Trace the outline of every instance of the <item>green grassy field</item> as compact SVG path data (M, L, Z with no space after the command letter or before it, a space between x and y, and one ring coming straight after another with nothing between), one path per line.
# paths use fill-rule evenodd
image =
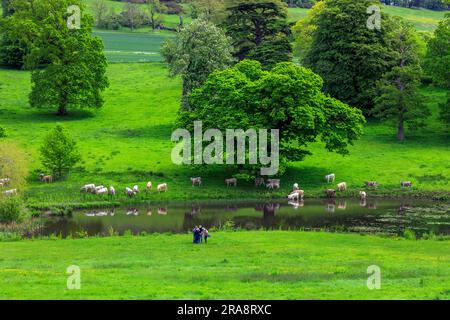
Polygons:
M387 13L395 16L399 16L410 22L415 26L417 30L422 31L433 31L437 26L440 20L442 20L447 11L436 11L425 9L413 9L400 7L390 6L383 5L382 10ZM303 18L307 15L308 9L296 8L289 8L289 21L294 22L299 20Z
M113 185L119 190L137 184L144 186L148 181L169 183L170 192L161 195L151 194L144 198L150 200L228 198L253 198L284 197L294 182L299 182L308 197L322 195L323 189L330 186L325 183L323 176L331 172L337 173L337 180L348 182L349 191L341 196L355 196L366 180L377 180L381 186L377 191L371 191L369 195L417 194L429 195L439 193L448 195L450 171L450 152L448 137L437 117L438 103L445 101L446 91L426 87L422 90L433 113L428 128L415 132L407 131L407 140L403 143L398 143L395 138L395 129L373 121L367 124L364 135L350 150L350 155L346 157L326 152L320 142L310 146L314 155L299 163L295 163L283 179L282 190L273 192L255 188L250 184L240 183L239 188L226 188L223 181L232 174L223 167L201 169L177 166L171 163L171 150L173 145L170 140L178 108L181 91L179 79L169 78L167 68L160 63L128 64L117 63L109 65L108 74L111 84L105 95L106 102L103 108L94 112L77 111L65 118L55 116L53 110L30 109L27 98L30 87L29 72L0 69L1 96L0 105L0 116L8 134L8 140L17 142L28 154L31 174L26 195L30 203L85 202L78 189L86 183ZM36 180L41 169L39 158L39 149L44 137L57 124L63 124L77 140L84 159L67 180L45 186ZM203 175L204 184L202 188L191 188L189 177ZM400 180L413 180L414 186L412 191L400 190L399 184ZM121 194L118 198L124 200L125 195Z
M450 254L448 241L390 239L372 236L277 231L273 232L225 232L213 233L207 245L192 245L190 235L153 235L138 237L93 238L74 240L34 240L0 244L0 299L449 299ZM81 273L81 290L68 290L66 268L72 265L80 266ZM367 267L377 265L381 270L381 290L369 290L367 286Z
M138 32L114 31L96 30L93 34L102 38L105 48L105 53L109 62L159 62L163 61L160 51L161 45L169 38L174 36L172 34L161 32L150 33Z

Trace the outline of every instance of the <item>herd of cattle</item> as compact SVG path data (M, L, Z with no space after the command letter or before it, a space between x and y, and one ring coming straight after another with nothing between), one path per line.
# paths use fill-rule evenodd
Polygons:
M112 186L106 187L102 185L98 186L94 184L88 184L81 187L81 192L87 194L116 196L116 189ZM271 190L276 189L280 189L281 185L281 179L267 179L267 181L262 177L257 177L255 180L255 187L265 186L267 188ZM300 189L299 184L295 183L292 191L288 196L288 201L297 201L304 198L305 194L305 191ZM347 182L342 182L337 184L337 189L326 189L325 194L327 198L335 198L338 192L342 192L347 190ZM131 198L140 193L139 185L136 185L132 188L126 187L124 191L127 196ZM238 181L236 178L225 179L225 185L228 187L237 187ZM47 183L52 183L54 179L52 176L41 174L39 177L40 181ZM158 184L156 189L158 193L168 191L168 183L161 183L163 184ZM0 190L12 183L10 178L2 178L0 181ZM193 177L191 180L192 186L202 186L202 177ZM334 183L336 179L336 174L330 174L325 176L326 183ZM365 184L367 188L376 188L380 185L375 181L366 181ZM7 196L17 195L17 189L12 189L1 192ZM401 181L401 187L412 187L412 181ZM145 188L145 192L150 192L153 188L152 182L148 182ZM362 200L366 199L367 195L366 191L360 191L359 195Z

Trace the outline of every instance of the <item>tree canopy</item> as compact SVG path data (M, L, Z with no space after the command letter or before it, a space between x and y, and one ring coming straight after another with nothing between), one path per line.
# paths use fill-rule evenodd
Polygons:
M76 163L80 161L81 157L76 142L71 138L66 130L62 126L58 125L51 131L47 135L41 148L41 160L44 167L50 171L56 178L60 179L66 176Z
M224 23L222 24L228 36L233 40L233 44L236 49L235 57L240 60L247 59L258 60L267 69L272 68L277 62L290 61L292 58L292 47L290 43L290 27L287 20L287 8L286 4L278 0L269 1L267 0L260 0L256 1L241 1L228 7L227 17Z
M405 122L411 128L417 128L425 125L425 121L431 114L419 92L419 88L421 83L422 70L420 64L420 57L424 44L412 25L398 17L393 22L395 26L392 31L388 36L391 48L395 48L391 59L395 62L395 66L383 75L382 79L377 84L377 96L375 99L375 106L372 112L376 117L387 120L397 127L397 137L399 141L403 141L405 137Z
M321 76L325 82L325 91L334 97L353 106L360 107L366 114L373 106L374 89L377 80L392 67L393 62L391 58L392 52L386 42L386 35L391 28L389 18L381 13L381 28L372 30L366 26L370 16L366 10L372 5L379 5L379 1L367 0L324 0L324 6L316 15L313 22L316 26L312 33L312 42L304 60L305 65Z
M15 3L15 13L10 17L13 21L22 22L34 30L34 35L31 52L26 56L26 65L33 70L31 79L32 83L32 90L29 96L30 106L41 108L56 108L59 115L66 115L71 108L100 108L103 104L101 93L108 85L108 80L105 73L107 65L106 58L103 51L103 44L100 38L93 36L91 30L92 18L88 15L83 14L83 4L79 1L63 0L31 1L31 5L26 1L19 0ZM78 23L76 19L77 9L74 5L81 10L79 26L70 23ZM68 8L74 8L72 13Z
M324 143L327 150L336 152L344 155L348 153L348 148L362 133L362 127L365 120L359 109L351 107L327 95L322 92L323 81L320 76L305 68L289 62L280 63L268 72L263 69L261 63L254 61L244 60L233 67L223 71L217 71L210 75L203 86L193 91L189 98L189 102L192 108L191 112L185 112L180 115L180 126L192 131L193 122L197 120L203 121L204 130L212 128L222 130L233 128L245 130L252 129L280 129L280 155L281 175L289 161L299 161L309 154L308 145L319 139Z
M163 45L162 54L169 65L171 75L181 75L183 83L183 96L182 105L184 109L190 109L186 98L192 90L201 86L207 78L209 74L216 70L222 70L233 64L233 48L231 44L231 40L225 35L223 31L211 22L201 19L196 19L181 31L174 40L170 40Z

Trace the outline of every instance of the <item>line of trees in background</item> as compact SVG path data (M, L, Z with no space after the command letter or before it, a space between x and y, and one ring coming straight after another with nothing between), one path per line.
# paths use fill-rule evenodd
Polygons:
M437 73L447 69L449 56L448 35L444 30L450 18L448 14L433 35L419 34L412 25L404 21L399 17L392 17L386 14L381 13L381 28L372 30L367 27L368 14L367 9L379 1L365 0L356 1L348 0L325 0L316 4L305 19L300 20L293 28L295 40L295 50L298 54L302 64L321 75L324 80L324 90L334 97L351 105L361 108L365 115L386 120L397 128L398 140L403 141L405 137L405 126L415 129L424 125L430 114L419 91L420 85L431 76L435 84L442 87L442 81L438 81ZM434 64L429 61L435 61L440 67L431 68ZM440 78L448 77L448 71L445 73ZM426 59L428 42L428 55L434 55ZM435 42L440 44L433 49ZM445 121L445 116L440 117Z
M424 8L432 10L446 10L450 9L450 2L447 0L380 0L380 2L387 5L404 7L411 8ZM311 8L321 0L284 0L288 5L290 7L307 8Z
M123 7L121 12L117 13L114 8L109 6L105 0L96 0L93 4L92 10L93 9L95 17L95 27L103 29L117 30L122 27L126 27L132 30L146 26L151 26L153 30L162 29L173 31L179 31L183 24L183 20L182 16L184 12L183 7L177 3L172 1L156 0L145 0L123 1ZM165 14L177 14L179 17L179 25L175 28L166 26L164 23Z

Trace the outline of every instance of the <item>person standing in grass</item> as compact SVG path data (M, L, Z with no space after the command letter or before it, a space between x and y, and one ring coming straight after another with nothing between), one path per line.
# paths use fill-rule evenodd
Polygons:
M205 228L204 227L202 233L204 240L205 244L207 244L207 240L209 236L209 233L207 229Z
M193 230L193 243L195 244L199 244L201 240L201 232L198 226L195 226Z

